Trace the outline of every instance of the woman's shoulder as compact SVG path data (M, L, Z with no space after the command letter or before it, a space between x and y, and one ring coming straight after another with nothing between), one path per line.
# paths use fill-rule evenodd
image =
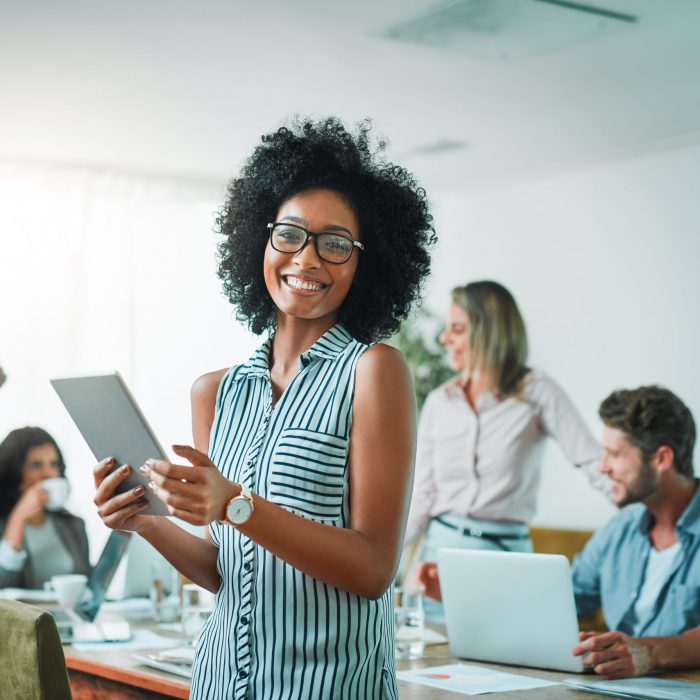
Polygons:
M204 398L202 399L214 398L222 378L230 371L230 367L218 370L209 372L198 377L194 382L191 389L192 398Z
M374 394L383 387L391 386L395 387L402 386L413 388L411 372L403 354L398 349L383 343L376 343L363 352L358 361L355 380L356 388L356 393L365 394Z
M384 343L377 343L370 346L364 351L359 359L357 367L358 377L371 377L388 372L401 374L405 375L408 371L408 365L402 352L396 348Z
M526 399L538 402L546 401L563 395L565 392L556 380L544 370L540 368L530 368L524 378L522 391Z

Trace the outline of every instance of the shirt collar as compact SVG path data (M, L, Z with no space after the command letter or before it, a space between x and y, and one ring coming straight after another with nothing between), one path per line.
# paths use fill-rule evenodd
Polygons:
M462 384L462 378L458 376L444 384L444 389L449 398L460 400L467 403ZM500 401L496 394L490 390L486 390L477 397L475 408L480 412L492 408L500 403Z
M677 529L695 532L696 534L700 534L700 479L694 479L696 486L695 494L677 522Z
M342 324L336 323L317 340L310 348L300 355L300 367L304 369L315 357L334 361L341 354L352 340L352 336ZM248 378L269 376L269 362L272 345L272 336L259 347L246 363L242 365L236 374L235 380Z

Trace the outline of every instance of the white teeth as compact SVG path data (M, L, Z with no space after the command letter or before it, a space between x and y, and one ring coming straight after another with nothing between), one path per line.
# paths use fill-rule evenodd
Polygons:
M323 285L313 282L307 281L303 281L295 277L291 276L287 276L286 281L288 285L294 288L311 291L318 291L322 289Z

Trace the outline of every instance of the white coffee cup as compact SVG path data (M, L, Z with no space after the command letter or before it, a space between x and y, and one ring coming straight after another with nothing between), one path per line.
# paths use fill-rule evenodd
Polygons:
M51 586L56 594L56 597L61 607L70 608L74 608L80 599L86 587L88 579L86 575L80 574L67 574L63 575L56 575L51 578Z
M68 481L62 477L58 477L43 480L41 484L43 488L47 491L49 498L45 508L50 511L56 511L61 509L64 505L70 493L70 487Z

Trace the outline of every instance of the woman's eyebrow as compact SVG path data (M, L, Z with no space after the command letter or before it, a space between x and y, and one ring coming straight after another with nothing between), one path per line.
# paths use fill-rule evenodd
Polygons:
M352 236L352 232L348 229L342 226L331 224L326 226L322 229L325 231L341 231L346 233Z
M285 221L289 221L300 224L304 227L308 227L308 223L306 219L290 215L284 217L280 220L281 222Z

